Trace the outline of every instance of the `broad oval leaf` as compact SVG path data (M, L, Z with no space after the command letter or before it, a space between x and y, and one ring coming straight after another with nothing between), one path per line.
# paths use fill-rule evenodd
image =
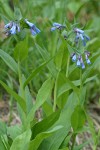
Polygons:
M38 92L36 99L36 101L33 107L28 115L27 121L29 122L32 121L34 115L36 110L46 101L48 97L51 93L52 87L53 87L53 83L51 79L51 77L45 81L42 86Z
M41 132L43 132L50 128L58 119L60 115L60 111L57 111L53 113L41 121L37 123L33 126L31 130L32 130L32 135L31 139L34 139L38 133L39 134Z
M35 139L30 142L30 145L29 150L33 150L31 149L37 150L42 141L53 134L55 132L64 127L62 126L58 126L54 127L52 130L44 132L43 132L37 135Z
M28 150L30 140L31 136L31 130L27 129L29 130L26 131L22 134L16 137L13 142L11 146L10 150Z
M13 58L8 54L4 51L0 49L0 56L9 67L9 68L15 72L17 75L18 71L18 67L17 64Z
M80 129L84 126L86 120L86 116L84 111L82 107L79 105L77 105L71 117L71 124L74 130L74 132L75 132Z
M16 46L14 50L14 55L16 60L19 61L17 60L22 61L27 57L28 54L28 51L27 38L23 41L19 42Z

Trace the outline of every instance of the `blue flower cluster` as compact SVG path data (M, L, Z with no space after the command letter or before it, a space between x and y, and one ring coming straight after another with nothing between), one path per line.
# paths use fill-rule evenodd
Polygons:
M74 41L77 48L78 46L78 44L81 39L84 47L85 45L86 47L86 42L90 40L89 36L86 35L83 30L76 28L75 27L73 31L76 35L75 36L75 40ZM71 56L72 61L73 61L74 63L75 61L77 66L82 68L83 70L85 67L85 65L81 54L77 54L75 51ZM53 28L52 26L51 31L53 31L57 29L61 31L63 29L67 27L63 25L58 23L53 23ZM88 58L90 54L91 53L85 50L84 52L86 61L87 64L91 64L90 59ZM67 37L65 34L64 38L67 39Z
M51 31L57 30L55 29L61 30L67 27L65 26L55 22L54 24L53 22L53 27L51 29Z
M76 34L75 38L74 42L75 40L76 47L78 44L80 39L81 41L82 39L83 46L86 46L86 42L90 40L89 36L86 35L83 30L76 28L74 28L74 33ZM77 62L76 63L77 66L82 68L83 70L85 67L85 65L83 61L82 55L78 54L78 55L74 52L71 57L73 62ZM86 61L87 64L91 64L90 59L88 58L90 54L91 53L85 50L84 52Z
M89 41L90 39L84 32L83 30L76 28L74 28L74 31L76 35L75 39L75 43L78 44L80 38L82 40L83 44L83 46L86 46L86 41Z
M85 67L85 65L83 61L82 55L78 55L74 52L71 56L72 61L73 61L74 63L75 61L77 66L82 68L83 70ZM86 51L84 52L86 61L87 64L91 64L90 59L88 58L90 54L90 52Z
M4 27L6 30L6 34L7 36L11 34L13 35L17 33L18 32L20 32L20 25L19 24L12 21L11 22L5 25Z
M9 35L13 35L17 33L18 32L20 32L20 24L19 24L15 22L11 21L11 22L5 25L4 28L7 30L5 31L7 36ZM32 34L34 36L39 33L40 33L40 30L32 23L27 20L29 19L25 19L24 21L28 26L29 27Z

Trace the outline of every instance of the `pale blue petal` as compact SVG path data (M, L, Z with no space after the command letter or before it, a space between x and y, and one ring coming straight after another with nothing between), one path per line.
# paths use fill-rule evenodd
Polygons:
M86 38L87 41L91 40L90 39L90 37L86 35L83 36Z
M74 31L79 33L82 34L84 33L84 31L80 29L76 28L75 27Z
M83 41L84 39L84 38L82 34L80 34L80 37Z
M51 30L52 31L56 30L56 27L52 27Z
M30 22L26 19L25 20L26 24L30 26L28 27L33 27L34 25L34 24Z
M87 64L91 64L90 60L88 59L86 59Z
M36 26L35 29L36 33L40 33L41 32Z
M57 23L53 23L54 28L55 27L58 27L63 26L61 24Z
M20 27L17 23L16 28L17 26L17 31L20 32Z
M82 34L80 34L80 37L82 41L84 46L86 46L86 43L84 38Z
M72 57L72 61L75 62L76 60L76 55L75 53Z
M16 25L14 24L10 30L10 32L9 30L10 34L13 34L11 35L16 34Z
M30 30L33 36L35 36L37 33L31 28Z
M81 66L81 64L80 60L77 60L77 64L76 62L77 66Z
M85 66L83 62L82 63L81 65L82 69L85 69Z
M13 24L12 22L9 23L4 26L5 29L11 28Z
M83 46L86 46L86 44L85 40L81 41L83 42Z

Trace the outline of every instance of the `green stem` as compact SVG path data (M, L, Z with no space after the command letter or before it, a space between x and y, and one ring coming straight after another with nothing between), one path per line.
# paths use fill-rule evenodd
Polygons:
M69 69L70 59L70 55L68 53L67 65L66 72L66 76L67 78L69 74L67 73L69 73Z
M73 141L71 148L71 150L75 149L74 148L76 138L76 134L73 135L73 139L72 143Z
M11 95L9 103L9 112L10 116L9 114L9 120L8 124L10 125L11 122L13 118L13 97Z
M53 110L55 113L56 109L56 105L57 93L57 78L56 78L54 90L54 99Z
M23 87L22 76L20 65L20 61L18 61L18 68L19 80L20 85L21 95L24 100L25 97L24 91Z
M82 91L83 87L82 76L82 69L80 69L80 101L81 103Z

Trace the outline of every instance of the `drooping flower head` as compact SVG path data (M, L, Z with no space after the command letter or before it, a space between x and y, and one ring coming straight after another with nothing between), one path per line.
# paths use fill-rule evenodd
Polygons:
M6 31L5 30L6 34L7 35L13 35L17 33L18 32L20 32L20 25L19 24L12 21L11 22L5 25L4 27Z
M61 30L67 27L63 25L55 22L54 24L53 22L53 27L51 29L51 31L57 30L55 29Z
M71 58L74 63L75 61L77 66L82 68L83 70L85 67L85 65L83 59L83 57L84 59L83 54L85 55L86 62L88 65L91 64L90 59L88 58L90 54L91 53L83 49L82 51L78 49L82 48L80 46L80 44L78 44L79 42L79 40L81 40L83 44L81 45L85 46L86 46L86 42L91 39L88 37L90 36L87 36L83 30L76 28L74 28L74 32L76 35L75 36L75 40L74 40L76 48L75 47L73 54L72 52Z
M86 41L90 40L90 38L85 34L83 30L76 28L74 28L74 31L76 35L75 39L75 43L78 44L79 39L81 39L83 43L83 46L86 46Z
M90 56L90 52L86 51L84 52L85 54L85 56L87 64L91 64L91 62L89 58L88 57Z
M75 62L77 58L75 51L71 56L72 61Z
M4 26L5 29L9 29L13 26L13 22L12 21L10 22Z
M34 24L30 22L26 19L25 18L25 22L30 28L30 30L33 36L34 36L39 33L41 32Z
M78 54L77 55L74 51L74 53L72 53L71 58L74 63L75 61L77 66L82 68L83 70L85 67L85 65L83 61L82 55ZM84 53L86 61L86 62L89 66L91 63L90 59L88 58L90 54L90 52L86 51Z
M79 54L76 64L77 66L82 68L83 70L85 67L82 56L80 55Z

